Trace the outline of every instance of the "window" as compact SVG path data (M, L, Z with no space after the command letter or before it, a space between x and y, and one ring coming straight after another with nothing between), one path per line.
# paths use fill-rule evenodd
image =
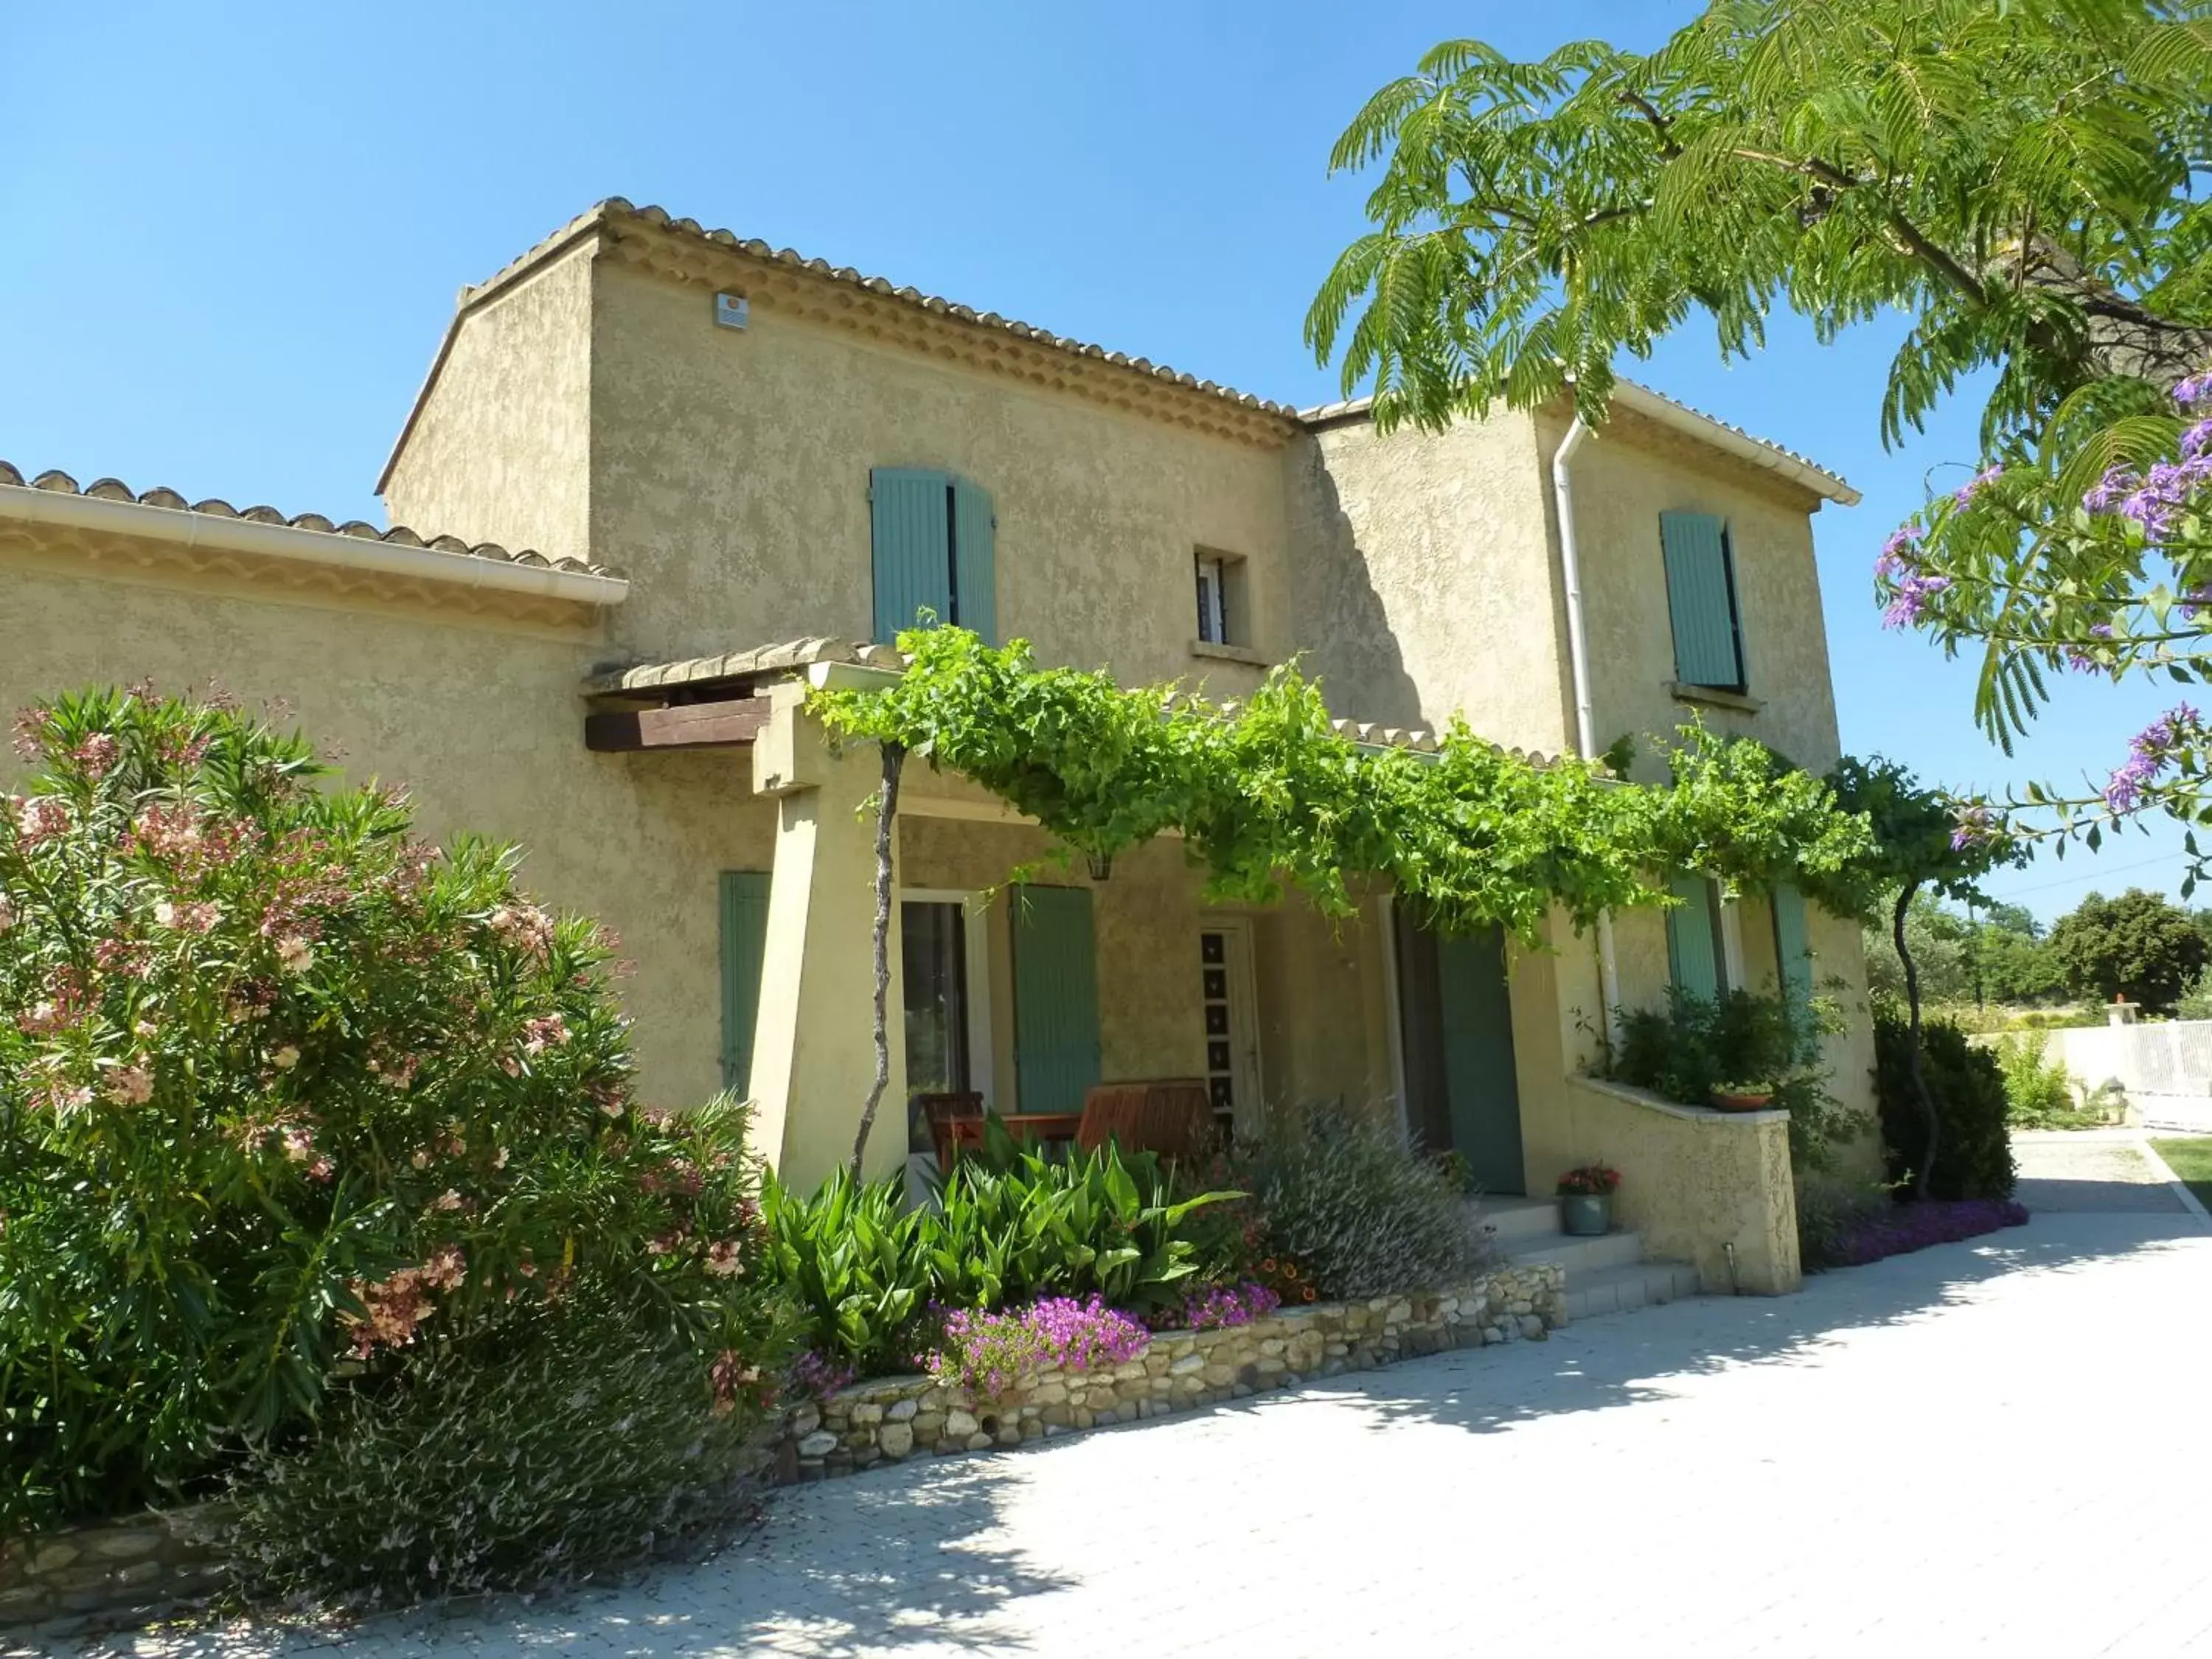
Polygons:
M1248 645L1243 577L1244 561L1237 556L1200 549L1194 558L1198 642L1219 646Z
M1670 981L1680 991L1715 1001L1729 986L1718 885L1706 878L1680 873L1670 882L1669 891L1683 902L1666 912Z
M875 637L888 643L921 618L966 627L996 644L994 515L988 491L939 471L881 467L872 470L870 485Z
M1678 684L1740 694L1747 690L1741 614L1734 577L1732 550L1725 520L1712 514L1672 511L1661 515L1662 539Z

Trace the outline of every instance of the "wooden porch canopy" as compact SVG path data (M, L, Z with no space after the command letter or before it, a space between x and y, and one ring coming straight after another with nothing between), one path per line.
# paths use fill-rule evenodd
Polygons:
M897 669L905 665L898 652L888 647L811 637L714 656L611 668L596 672L585 682L586 749L608 753L747 746L767 723L771 702L759 690L769 682L792 678L817 664L831 663Z

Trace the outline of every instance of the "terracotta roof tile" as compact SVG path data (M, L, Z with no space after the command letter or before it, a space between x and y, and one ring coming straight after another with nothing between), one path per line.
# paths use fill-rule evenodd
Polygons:
M532 549L511 552L495 543L469 544L448 535L428 540L403 525L383 529L357 519L334 526L327 517L310 513L288 517L274 507L259 504L240 509L217 497L192 503L176 491L161 486L136 493L119 480L104 477L81 489L74 477L58 470L48 470L27 481L29 488L200 514L204 516L284 526L295 529L435 550L516 564L595 575L611 574L602 568L574 559L552 560ZM0 460L0 486L27 487L23 472L4 460Z

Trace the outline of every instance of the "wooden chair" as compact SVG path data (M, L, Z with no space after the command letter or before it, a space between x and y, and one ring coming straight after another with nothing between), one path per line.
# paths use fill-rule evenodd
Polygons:
M1096 1085L1087 1091L1076 1143L1085 1151L1092 1151L1113 1139L1126 1151L1144 1151L1170 1158L1186 1158L1207 1147L1217 1135L1209 1091L1203 1079L1164 1079Z
M921 1109L931 1133L940 1170L949 1172L961 1147L979 1148L983 1138L985 1111L982 1096L975 1091L917 1094L913 1098Z

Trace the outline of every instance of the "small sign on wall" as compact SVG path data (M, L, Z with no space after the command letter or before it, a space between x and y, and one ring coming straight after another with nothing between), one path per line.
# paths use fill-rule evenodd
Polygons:
M748 326L750 309L749 301L744 295L726 292L718 292L714 297L714 320L717 326L743 331Z

